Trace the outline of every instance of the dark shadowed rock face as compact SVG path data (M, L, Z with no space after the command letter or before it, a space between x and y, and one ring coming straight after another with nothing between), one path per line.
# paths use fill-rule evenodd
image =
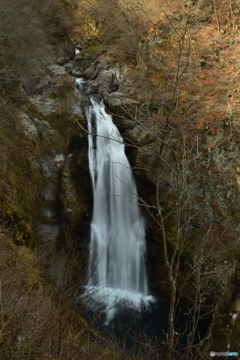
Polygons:
M18 241L29 246L35 244L39 254L46 258L46 266L51 277L59 283L56 275L63 276L65 260L63 248L72 249L75 242L75 248L79 247L79 251L86 251L86 244L90 211L91 193L89 186L87 151L88 146L86 133L82 131L80 125L84 128L85 124L80 106L83 100L77 88L74 77L68 74L64 67L54 64L41 68L34 80L34 89L30 83L25 87L25 91L21 91L21 105L18 111L14 110L12 120L15 124L9 129L9 120L1 122L0 127L5 139L2 145L0 159L2 160L1 203L0 209L2 216L8 220L14 226L18 232L24 231L23 235L19 236ZM62 251L63 262L57 261L59 251ZM29 78L25 78L24 83L28 84Z

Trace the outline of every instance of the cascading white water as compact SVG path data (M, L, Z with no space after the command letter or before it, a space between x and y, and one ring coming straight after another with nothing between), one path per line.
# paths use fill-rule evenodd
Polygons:
M89 134L89 166L93 187L93 196L94 202L91 229L91 236L88 273L89 277L85 295L89 295L88 302L104 309L107 314L107 321L112 319L117 305L124 303L128 306L139 310L143 304L147 306L149 302L153 301L153 297L148 295L147 279L144 259L145 245L145 223L138 206L136 187L128 160L125 154L123 140L117 128L112 121L112 117L105 112L103 103L99 104L91 98L91 103L86 110Z

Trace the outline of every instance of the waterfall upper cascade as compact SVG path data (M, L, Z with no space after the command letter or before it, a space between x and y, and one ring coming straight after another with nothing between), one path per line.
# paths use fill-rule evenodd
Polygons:
M88 279L85 295L89 295L88 302L100 306L107 313L107 321L111 320L118 306L123 304L138 310L144 305L146 306L153 301L153 297L149 296L144 258L145 248L145 223L138 206L136 187L128 160L125 154L123 140L117 128L112 121L112 117L105 112L103 103L99 104L92 98L91 103L86 109L86 114L88 122L89 138L89 166L93 187L93 197L94 201L91 228L91 237L89 258Z

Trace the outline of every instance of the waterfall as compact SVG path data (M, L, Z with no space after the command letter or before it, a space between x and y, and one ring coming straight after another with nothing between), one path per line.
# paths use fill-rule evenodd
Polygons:
M123 140L110 115L105 112L103 103L99 104L92 98L91 103L86 109L89 134L89 166L93 189L93 212L91 226L91 235L89 255L88 280L86 287L86 294L90 305L103 308L107 315L107 321L111 320L120 304L140 310L143 305L147 306L154 298L149 296L144 258L145 248L145 223L138 206L137 191L131 168L125 153Z

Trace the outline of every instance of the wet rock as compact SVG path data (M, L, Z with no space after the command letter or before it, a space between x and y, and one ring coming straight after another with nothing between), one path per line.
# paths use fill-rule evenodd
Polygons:
M98 82L95 80L90 80L87 82L86 91L85 89L87 95L88 94L94 94L98 93L98 87L99 89Z
M71 72L72 75L77 78L83 77L84 75L81 69L79 68L75 69L72 69Z
M51 153L42 155L39 161L39 164L43 178L44 186L41 194L42 194L44 201L45 204L47 204L51 205L51 203L56 201L57 192L58 174L59 169L55 166L55 155L52 151Z
M80 206L76 187L74 185L71 172L71 165L72 157L68 157L67 161L64 167L62 174L62 178L61 185L62 183L61 199L63 207L62 210L62 218L66 221L72 226L76 226L76 225L81 223L82 219L82 215L83 215L80 210Z
M69 148L70 153L67 157L62 171L61 182L61 191L60 195L62 206L62 216L65 220L66 224L72 228L79 226L81 224L82 228L86 221L86 217L88 216L91 199L89 195L91 187L88 168L88 144L86 136L75 135L70 139Z

